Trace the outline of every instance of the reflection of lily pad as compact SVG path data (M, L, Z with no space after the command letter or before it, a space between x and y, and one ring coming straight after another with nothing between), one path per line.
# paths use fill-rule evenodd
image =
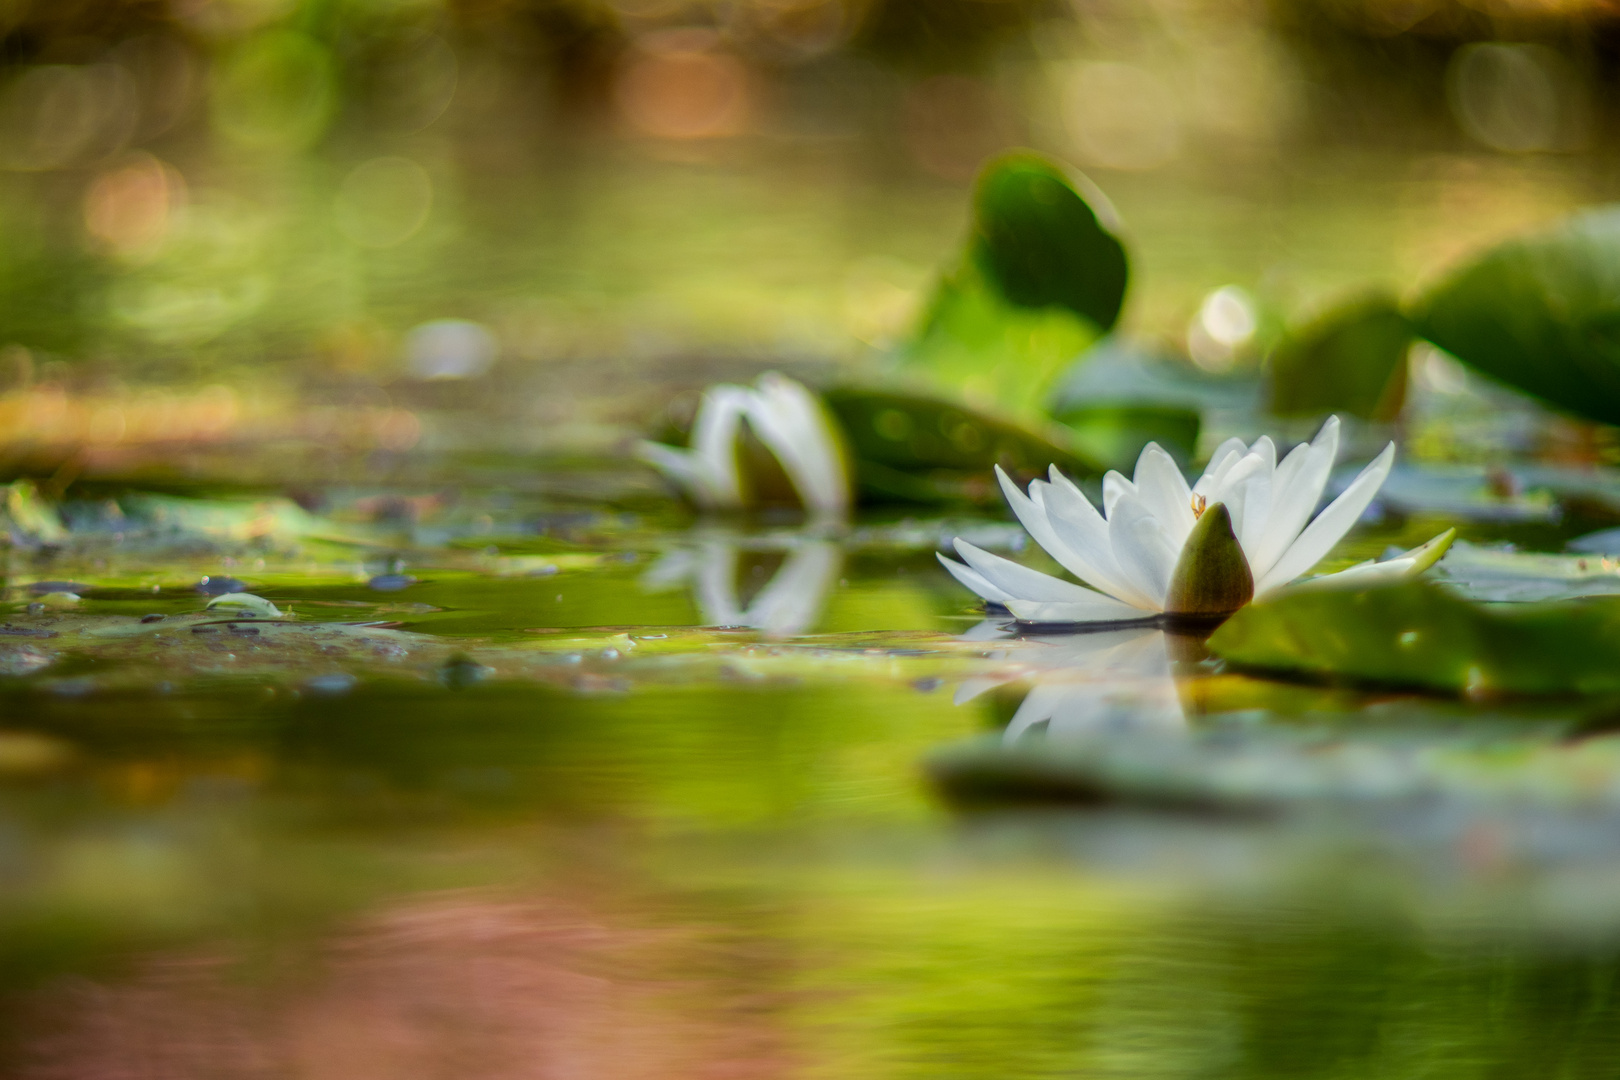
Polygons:
M1556 738L1544 727L1482 722L1470 730L1372 730L1349 736L1337 727L1216 728L1167 737L1161 732L1045 741L984 739L949 747L930 760L930 770L948 793L965 800L1046 799L1125 802L1193 808L1260 810L1317 804L1414 807L1441 804L1620 810L1620 739L1604 738L1572 743Z

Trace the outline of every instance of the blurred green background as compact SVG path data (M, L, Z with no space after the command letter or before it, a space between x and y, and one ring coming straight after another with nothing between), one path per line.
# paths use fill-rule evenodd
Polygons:
M1204 299L1230 285L1268 310L1305 314L1357 288L1410 289L1478 245L1614 193L1614 21L1603 4L1546 0L1159 0L611 0L180 0L137 3L8 0L0 14L0 432L10 444L116 447L149 442L280 437L398 451L496 443L513 450L609 449L646 424L675 390L770 363L813 378L879 372L914 325L937 270L960 246L975 169L1006 146L1029 145L1083 167L1123 213L1134 266L1124 326L1214 369L1232 363L1232 329Z

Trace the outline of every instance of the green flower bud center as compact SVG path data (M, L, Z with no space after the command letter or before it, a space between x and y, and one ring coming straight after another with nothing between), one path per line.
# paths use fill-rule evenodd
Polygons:
M1254 595L1254 580L1250 567L1233 530L1230 515L1224 504L1215 503L1199 514L1172 573L1165 608L1166 614L1193 617L1212 617L1230 614L1248 603Z

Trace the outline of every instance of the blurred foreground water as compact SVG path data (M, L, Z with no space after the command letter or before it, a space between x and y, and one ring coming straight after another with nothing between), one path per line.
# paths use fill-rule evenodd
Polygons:
M131 498L69 504L79 537L67 548L13 549L7 566L0 738L0 1060L13 1076L1058 1076L1606 1075L1620 1060L1613 1019L1620 927L1615 882L1620 750L1601 705L1465 702L1267 682L1212 669L1198 641L1144 630L1022 639L973 609L931 554L953 534L1008 551L1021 532L1001 520L867 514L846 529L692 524L627 467L597 468L529 489L319 488L319 517L285 500ZM954 748L1027 738L1093 748L1089 805L992 804ZM1395 509L1353 536L1345 561L1455 520L1475 545L1511 538L1553 548L1585 525L1466 508L1451 516ZM203 607L209 594L246 587L274 603L279 619ZM1456 577L1552 591L1555 578L1497 577L1478 554ZM1601 591L1617 571L1597 555L1577 583Z

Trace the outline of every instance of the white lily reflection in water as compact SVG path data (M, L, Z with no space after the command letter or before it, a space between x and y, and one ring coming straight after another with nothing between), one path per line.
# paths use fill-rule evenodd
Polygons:
M1047 739L1062 739L1118 732L1185 732L1188 723L1174 671L1172 654L1185 651L1185 639L1153 627L1135 627L1057 636L1016 635L1010 624L987 619L963 635L973 641L1018 640L1019 645L1001 656L1024 662L1024 670L999 678L970 679L959 685L953 701L960 706L996 688L1027 679L1034 683L1004 730L1003 739L1010 743L1043 731Z
M691 588L706 626L751 626L772 637L786 637L809 632L820 619L826 600L843 567L843 552L836 543L824 539L795 537L764 540L712 535L701 539L693 546L667 551L642 579L642 586L652 592L683 587Z

